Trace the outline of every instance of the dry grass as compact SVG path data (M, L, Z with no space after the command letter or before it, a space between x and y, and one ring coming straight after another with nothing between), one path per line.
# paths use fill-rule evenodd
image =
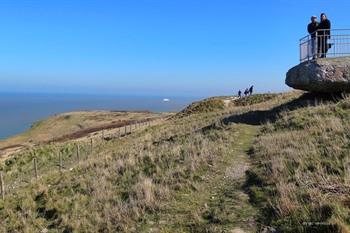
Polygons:
M122 112L100 111L90 111L88 112L74 112L59 114L37 122L27 131L16 136L0 141L0 160L2 160L13 154L20 152L29 147L41 144L47 144L53 141L59 142L80 138L84 138L102 130L112 130L125 125L133 124L133 122L164 118L173 114L167 113L135 112Z
M130 121L134 121L158 117L167 115L148 112L122 112L100 111L90 111L88 112L74 112L59 114L34 123L30 129L22 134L13 137L2 141L0 141L0 148L11 146L11 145L31 143L37 144L48 141L86 129L102 127L108 125Z
M40 177L37 181L30 179L8 192L5 201L0 201L0 232L38 232L42 231L55 232L165 232L223 232L235 229L240 226L249 232L254 228L254 224L250 224L255 213L241 189L244 181L242 174L248 167L244 150L248 149L253 138L256 127L232 123L223 123L222 119L232 114L234 115L259 109L268 109L292 98L296 98L294 94L282 99L271 99L269 103L265 102L251 106L238 107L232 106L228 109L200 112L170 119L160 124L118 139L96 143L92 155L84 154L79 162L74 162L73 145L68 142L59 145L70 169L65 169L61 175L57 168L57 158L52 152L57 150L57 145L47 145L37 149L37 155L40 160ZM0 169L6 172L6 181L17 184L27 177L32 177L31 171L32 165L31 154L26 152L8 160ZM285 206L281 205L281 210L286 210ZM274 126L270 125L270 133Z
M350 197L349 174L350 160L349 153L350 111L349 107L350 99L299 108L283 112L274 123L266 123L254 147L253 160L256 165L248 174L248 183L251 196L251 201L259 206L262 212L261 217L264 224L272 226L283 232L334 232L345 233L350 232Z

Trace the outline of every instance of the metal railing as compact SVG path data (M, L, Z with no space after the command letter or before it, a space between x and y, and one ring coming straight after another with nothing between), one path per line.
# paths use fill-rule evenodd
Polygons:
M306 36L300 39L300 45L299 43L300 51L300 62L311 61L320 58L331 57L335 57L350 56L350 29L333 29L331 30L318 30L314 33Z

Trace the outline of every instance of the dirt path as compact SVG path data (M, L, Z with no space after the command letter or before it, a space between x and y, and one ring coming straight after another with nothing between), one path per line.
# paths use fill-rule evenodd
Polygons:
M250 204L247 196L244 192L242 187L245 181L245 172L249 166L249 162L247 152L253 141L257 131L257 127L243 124L234 127L226 126L232 135L228 145L230 148L228 153L222 156L217 167L214 172L209 172L204 178L195 191L177 194L174 200L167 204L167 207L159 213L159 219L147 229L148 232L219 232L242 233L255 232L255 227L254 216L256 215L256 211Z

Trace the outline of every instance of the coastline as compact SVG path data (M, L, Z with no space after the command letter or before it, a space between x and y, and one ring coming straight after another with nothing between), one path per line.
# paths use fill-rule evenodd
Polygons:
M68 112L83 111L111 111L115 112L132 111L173 112L177 112L199 98L195 97L181 97L179 96L169 97L171 101L163 102L163 96L135 96L111 95L67 94L69 95L59 94L5 93L0 93L0 109L2 109L2 113L0 116L0 142L17 135L21 134L30 129L33 124L38 121L44 120L55 115Z
M45 145L53 142L60 143L77 140L85 140L83 139L94 137L99 134L112 133L123 127L137 124L141 124L146 122L165 119L174 113L155 113L147 111L106 111L99 110L95 111L82 111L57 114L36 122L31 125L33 126L19 134L0 141L0 162L13 154L38 145Z

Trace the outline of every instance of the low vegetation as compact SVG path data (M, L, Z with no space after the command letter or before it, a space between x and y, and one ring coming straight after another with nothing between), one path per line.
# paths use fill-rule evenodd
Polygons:
M350 159L349 154L350 98L333 99L293 92L291 93L253 96L225 105L222 97L212 98L193 104L178 114L153 126L141 128L126 136L104 140L95 140L92 152L89 144L80 144L81 158L76 157L76 143L68 142L49 144L38 147L33 151L24 151L6 160L0 168L8 185L5 200L0 200L0 232L195 232L306 232L349 233L350 217ZM33 156L37 157L39 177L35 180L33 172ZM64 157L64 169L58 170L58 151Z
M22 153L6 161L0 170L4 171L6 183L16 187L7 190L5 201L0 201L0 231L9 232L38 232L42 231L59 232L144 232L153 230L163 232L200 232L204 229L210 229L214 232L239 226L250 231L255 228L254 224L246 225L253 217L256 211L249 205L247 196L239 188L232 194L233 187L240 187L244 180L244 170L239 178L224 178L238 159L244 163L244 152L249 146L256 131L254 127L235 125L220 125L220 119L229 113L222 111L195 114L180 118L174 118L152 127L138 131L126 136L106 141L95 142L92 154L88 152L89 145L82 146L83 151L80 160L75 159L74 144L66 143L43 146L30 153ZM38 179L34 179L32 157L34 153L38 159L39 163L38 167L40 175ZM65 168L61 174L58 168L57 151L61 151L65 159ZM239 213L242 206L250 207L243 213ZM226 187L227 183L236 185ZM223 189L227 193L222 195ZM223 207L226 211L222 212Z
M280 232L322 232L345 233L350 232L350 149L349 145L350 117L350 99L332 100L309 98L309 105L293 106L291 110L287 108L276 117L276 121L264 124L253 148L252 159L254 166L247 173L247 189L250 195L250 201L260 209L260 221L265 225L270 226Z
M272 99L276 98L278 96L283 96L283 94L276 94L272 93L270 94L257 94L250 96L248 97L250 98L243 98L237 99L234 103L234 105L239 106L246 106L260 103L265 102Z
M182 111L181 112L176 115L178 116L187 116L192 114L196 114L212 112L220 111L224 110L225 106L223 101L221 98L213 97L214 98L209 98L202 101L195 102L190 105Z
M0 161L1 161L11 155L19 152L28 147L39 145L47 144L51 142L59 142L68 141L74 139L86 137L92 134L100 133L104 130L109 130L138 122L143 122L151 120L160 119L173 115L172 113L131 112L99 111L84 111L80 112L72 112L55 115L43 120L34 123L30 129L23 133L9 138L5 140L0 140Z

